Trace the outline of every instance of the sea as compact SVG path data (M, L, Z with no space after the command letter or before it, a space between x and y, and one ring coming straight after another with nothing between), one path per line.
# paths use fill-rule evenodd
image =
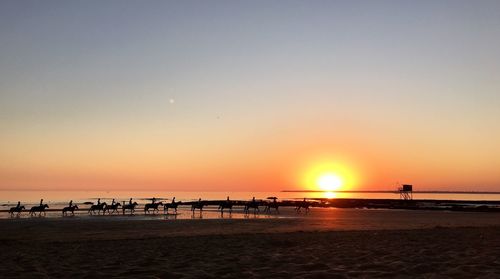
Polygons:
M70 200L75 204L79 205L80 210L88 208L90 203L96 203L98 199L109 204L114 198L116 202L128 203L130 197L139 204L141 210L144 204L151 202L151 198L168 203L175 197L176 201L188 202L200 199L205 200L224 200L228 197L232 200L250 200L254 197L258 200L265 200L271 197L276 197L280 200L294 200L328 198L349 198L372 199L400 199L399 192L370 192L366 193L360 192L351 193L339 192L286 192L282 191L268 192L223 192L209 191L203 192L195 191L25 191L13 191L1 190L0 195L0 218L9 218L8 213L4 212L17 205L18 201L28 209L39 204L41 199L51 207L47 213L49 217L60 217L62 213L52 211L67 206ZM500 201L500 193L459 193L448 192L444 193L413 193L413 199L450 200L495 201ZM185 206L180 209L180 213L169 217L176 218L192 218L190 208ZM219 218L216 208L206 208L204 212L204 218ZM86 210L76 212L80 216L88 215ZM245 217L236 212L235 218ZM27 213L21 215L27 218Z
M313 191L295 192L291 191L247 192L241 191L229 192L207 191L203 192L197 191L62 191L48 190L44 191L34 190L23 190L19 191L5 190L0 190L0 206L8 206L15 205L19 201L25 205L38 204L42 198L45 203L57 205L67 204L72 199L74 203L95 202L99 199L103 202L107 202L113 199L118 202L128 201L131 197L139 203L147 201L153 197L158 200L169 201L174 197L179 201L195 201L200 198L203 200L225 200L228 196L232 200L250 200L254 197L257 199L266 199L269 197L276 197L283 200L326 198L348 198L371 199L400 199L399 192L380 191L382 192L319 192ZM496 201L500 201L500 193L488 193L483 192L473 193L469 192L465 193L457 192L433 193L423 193L413 192L413 199L450 200L472 200L482 201L487 200Z

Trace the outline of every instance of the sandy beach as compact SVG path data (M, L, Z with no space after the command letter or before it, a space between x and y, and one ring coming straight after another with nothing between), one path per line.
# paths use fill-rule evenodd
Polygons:
M134 217L124 218L41 218L0 220L0 274L5 278L93 278L97 277L128 278L368 278L376 277L437 278L447 277L462 278L498 278L500 274L500 219L497 214L422 211L358 210L317 210L308 215L294 215L290 212L283 213L284 218L213 219L173 220L148 220Z

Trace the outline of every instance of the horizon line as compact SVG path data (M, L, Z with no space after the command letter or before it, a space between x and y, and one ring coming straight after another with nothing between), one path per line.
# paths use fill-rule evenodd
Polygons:
M313 193L399 193L399 190L337 190L333 191L317 190L281 190L280 192ZM500 191L458 191L436 190L425 190L421 191L412 191L412 193L437 194L500 194Z

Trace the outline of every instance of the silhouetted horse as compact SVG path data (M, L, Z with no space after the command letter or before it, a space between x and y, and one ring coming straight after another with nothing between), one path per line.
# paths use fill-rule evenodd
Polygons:
M255 214L257 213L255 212L260 212L259 208L260 204L260 202L256 201L253 200L253 201L248 202L245 204L244 211L245 214L249 214L250 209L252 209L253 207L254 213Z
M230 201L221 201L219 205L218 210L220 210L222 216L224 212L224 209L229 209L229 213L231 214L232 213L233 203Z
M104 209L104 213L105 215L106 211L110 214L112 214L116 212L118 212L118 208L122 205L119 202L118 203L114 203L116 204L106 206L106 208Z
M280 214L279 213L279 203L275 201L271 202L266 203L264 211L265 213L269 213L269 214L271 213L271 209L274 208L276 213Z
M75 208L76 209L78 209L78 206L77 205L73 205L73 206L64 207L62 210L62 215L65 216L67 215L67 212L71 212L72 215L74 215Z
M125 214L126 210L130 210L130 214L134 214L135 210L135 207L139 204L136 202L131 203L133 204L124 204L122 207L123 216Z
M99 215L102 210L104 216L105 207L106 208L107 206L106 201L102 203L94 205L91 206L88 211L89 214L92 215L96 213L96 209L97 211L97 215Z
M158 210L159 212L158 208L161 204L162 205L164 204L161 202L157 202L159 203L155 203L145 204L144 208L144 212L145 214L149 213L149 210L152 209L153 209L153 214L157 212Z
M16 214L17 212L17 216L19 216L23 209L24 211L25 207L26 206L22 206L18 207L14 207L10 208L9 213L12 218L15 212Z
M193 203L191 207L191 211L192 211L194 215L194 211L197 209L199 209L201 214L202 211L204 206L205 206L204 202L200 200L197 202Z
M164 206L164 213L168 214L168 211L170 208L174 209L175 213L177 213L177 209L179 205L179 204L183 203L180 201L179 202L165 203Z
M43 205L37 206L33 206L30 210L29 212L30 216L36 215L37 211L38 212L40 217L43 212L44 216L46 215L45 210L45 209L50 207L46 204Z
M300 212L302 208L304 209L306 213L308 213L310 209L311 204L309 203L311 202L308 202L304 200L305 201L301 201L296 207L295 210L298 212Z

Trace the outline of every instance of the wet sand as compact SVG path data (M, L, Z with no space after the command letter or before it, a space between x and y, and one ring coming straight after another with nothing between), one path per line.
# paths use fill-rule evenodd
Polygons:
M126 218L103 217L89 218L41 218L0 220L0 278L83 278L106 277L129 278L314 278L399 277L414 278L470 277L500 278L500 215L493 213L479 213L411 211L349 210L317 210L308 215L297 215L286 210L281 215L287 218L207 219L181 220L144 219L139 216Z

